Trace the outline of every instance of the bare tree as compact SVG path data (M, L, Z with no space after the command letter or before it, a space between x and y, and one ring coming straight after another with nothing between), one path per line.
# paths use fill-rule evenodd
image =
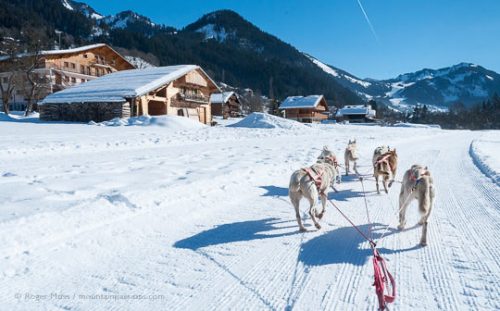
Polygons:
M19 55L21 51L21 46L18 40L16 40L10 37L3 37L0 43L0 51L1 55L0 64L0 72L7 74L2 77L2 81L0 81L0 88L3 110L6 114L10 114L10 100L15 89L19 82L19 72L21 59Z
M45 61L42 49L47 41L45 36L41 31L32 30L27 37L29 53L22 60L22 65L24 76L26 80L24 84L27 104L25 111L25 116L26 116L33 112L34 104L41 98L42 98L48 94L49 82L47 78L44 74L40 74L35 70L41 67Z

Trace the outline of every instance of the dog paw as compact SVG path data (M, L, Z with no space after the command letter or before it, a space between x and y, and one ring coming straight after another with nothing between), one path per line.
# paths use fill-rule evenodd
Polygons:
M321 220L323 218L324 214L325 213L321 213L315 216L317 217L317 218Z
M299 230L301 232L307 232L307 229L304 227L300 227Z
M427 242L425 241L420 241L420 245L423 247L427 246Z
M400 226L399 224L397 228L399 228L397 229L401 231L404 230L405 226L404 224L400 224Z
M321 229L321 225L319 224L315 224L315 226L318 230Z

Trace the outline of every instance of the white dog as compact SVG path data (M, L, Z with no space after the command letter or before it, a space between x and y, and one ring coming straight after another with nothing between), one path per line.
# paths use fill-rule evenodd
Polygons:
M349 166L351 160L353 163L353 169L356 174L358 174L357 167L357 159L358 161L357 148L356 139L352 140L354 141L349 140L349 142L345 150L344 156L345 162L346 176L348 176L349 170Z
M400 209L399 218L399 224L398 229L403 230L406 224L406 220L405 217L407 208L413 199L418 200L419 211L422 216L419 224L423 226L420 244L423 246L427 245L427 231L428 219L432 209L435 196L435 192L431 175L427 168L421 165L413 165L404 175L399 200Z
M294 172L291 176L289 186L289 197L295 209L297 221L301 232L307 231L303 225L301 220L299 207L300 201L304 196L309 202L310 206L309 213L316 228L320 229L321 227L317 219L321 219L325 212L327 197L326 191L331 187L338 178L337 160L334 154L325 146L323 150L318 158L318 162L310 167L300 169ZM318 195L320 196L322 204L321 213L316 208Z

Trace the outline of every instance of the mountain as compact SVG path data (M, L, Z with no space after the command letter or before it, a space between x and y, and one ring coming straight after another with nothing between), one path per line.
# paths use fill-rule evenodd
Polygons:
M158 59L159 65L167 65L192 63L200 65L216 80L232 85L251 88L262 94L281 99L290 95L315 94L324 94L331 104L340 105L356 103L363 103L363 99L350 89L343 86L331 76L319 68L294 47L263 31L233 11L223 10L210 13L181 29L153 23L150 19L131 11L127 11L109 16L103 16L86 4L69 0L0 0L0 28L15 33L20 33L28 27L43 29L51 42L57 42L55 30L63 30L62 47L98 42L102 42L118 47L153 55Z
M384 103L398 110L404 111L416 105L426 105L435 110L446 110L451 104L462 103L468 107L491 97L496 93L500 93L500 74L477 65L466 63L462 63L449 67L438 69L425 69L412 73L402 74L395 78L385 80L361 79L333 66L325 64L309 55L306 55L320 68L333 77L342 85L352 90L366 99L373 99Z
M305 54L274 36L263 31L233 11L223 10L210 13L181 29L154 23L149 18L131 11L125 11L114 15L104 16L85 3L69 0L0 0L0 35L16 37L33 30L43 31L53 48L58 40L55 30L64 31L61 37L62 47L99 42L108 43L127 56L139 57L155 65L167 65L192 63L200 65L217 81L242 88L251 88L262 94L279 99L292 95L324 94L331 104L339 106L347 104L359 104L373 99L399 110L406 110L417 104L426 104L432 109L442 110L457 102L470 105L490 97L496 92L500 93L500 75L477 65L464 63L436 70L426 69L385 80L362 79L336 67L323 63L312 56Z

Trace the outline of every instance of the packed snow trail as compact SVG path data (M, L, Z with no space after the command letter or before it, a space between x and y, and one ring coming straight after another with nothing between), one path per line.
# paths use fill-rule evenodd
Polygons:
M299 234L293 210L287 195L288 179L294 170L314 162L323 145L329 145L341 160L348 138L357 138L360 153L359 172L371 173L370 157L376 145L387 144L396 148L399 155L398 180L412 163L428 164L436 183L437 197L430 219L427 248L418 246L422 228L414 225L419 219L415 202L408 209L408 230L396 231L399 185L395 183L388 194L377 195L372 181L365 182L371 219L376 223L374 237L380 236L388 223L393 225L378 246L396 280L399 292L393 310L495 310L500 308L500 250L497 239L500 232L500 197L497 185L475 165L469 154L471 141L483 135L479 132L426 129L320 125L302 129L263 129L209 128L177 132L156 127L139 128L135 127L115 128L62 124L1 123L0 128L0 195L0 247L1 251L0 306L9 310L188 310L225 310L229 309L264 310L376 310L370 245L333 209L328 206L321 230L315 231L307 214L306 201L301 206L309 232ZM354 176L348 176L338 187L341 192L328 194L362 230L368 230L361 185Z

